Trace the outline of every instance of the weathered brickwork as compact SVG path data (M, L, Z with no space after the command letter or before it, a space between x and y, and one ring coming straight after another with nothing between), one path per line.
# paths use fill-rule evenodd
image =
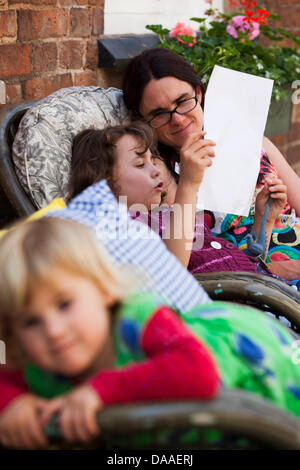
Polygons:
M100 73L97 66L97 39L103 32L103 18L104 0L0 0L0 80L4 80L6 87L6 103L17 103L23 100L39 99L64 86L81 85L96 85L101 83Z

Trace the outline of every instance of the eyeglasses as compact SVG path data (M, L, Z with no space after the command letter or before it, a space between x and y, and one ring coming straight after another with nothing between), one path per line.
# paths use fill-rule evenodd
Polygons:
M169 123L172 118L174 113L181 115L183 115L193 110L197 106L198 100L197 92L195 90L195 95L193 98L189 98L180 102L173 110L167 112L163 112L156 115L151 119L147 123L153 128L159 128Z

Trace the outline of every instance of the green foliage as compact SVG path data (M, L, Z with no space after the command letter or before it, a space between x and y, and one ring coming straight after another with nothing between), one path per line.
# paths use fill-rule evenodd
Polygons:
M291 83L300 78L300 55L296 48L300 46L300 39L296 36L279 27L275 29L267 25L260 25L260 36L253 40L249 39L247 34L238 30L238 39L231 36L226 29L231 20L237 13L229 15L224 14L212 8L206 11L206 17L199 18L195 17L191 18L198 26L196 42L193 46L189 46L188 42L192 43L194 38L188 36L178 35L184 42L180 42L176 37L169 37L170 30L160 25L149 25L145 27L159 36L159 47L170 49L184 58L192 65L204 83L207 83L215 65L217 65L275 80L274 85L272 99L277 100L287 97L287 89L291 87ZM283 47L281 42L287 38L293 42L293 47ZM270 18L274 21L280 21L278 15L271 14ZM268 38L268 46L262 43L263 37Z

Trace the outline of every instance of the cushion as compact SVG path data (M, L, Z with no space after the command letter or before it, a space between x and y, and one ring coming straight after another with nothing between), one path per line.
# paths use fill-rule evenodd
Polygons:
M57 91L33 105L27 112L21 122L13 144L13 158L17 175L25 191L30 197L38 209L44 207L54 199L67 196L67 190L70 168L72 141L75 135L84 129L91 128L101 129L107 126L121 124L129 117L122 98L122 91L115 88L104 89L99 87L88 87L80 86L65 88Z

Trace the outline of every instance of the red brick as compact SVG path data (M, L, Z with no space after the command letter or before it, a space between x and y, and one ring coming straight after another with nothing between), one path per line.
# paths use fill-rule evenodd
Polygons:
M292 122L299 122L300 120L300 101L298 104L294 104L293 108L292 117ZM300 99L300 96L297 92L297 96L296 97L298 101L298 96Z
M22 93L21 84L6 84L6 92L7 104L12 103L17 103L21 101L22 99Z
M96 6L102 8L104 7L104 0L75 0L76 4L79 6Z
M297 141L300 141L300 122L296 122L292 123L290 131L288 135L289 144L290 143Z
M68 6L72 6L73 4L73 0L59 0L59 6L63 7Z
M15 4L34 5L38 5L39 7L42 3L43 6L54 5L56 6L57 2L57 0L8 0L8 4L10 5Z
M97 86L97 73L98 72L94 71L87 70L79 73L76 73L74 79L74 85L77 86Z
M38 39L53 38L60 37L67 34L68 20L68 15L66 11L62 9L51 10L19 10L19 39L23 41Z
M272 11L280 16L281 20L279 23L279 21L273 22L278 26L283 27L287 29L289 29L294 26L298 26L300 23L300 19L299 15L300 11L300 7L299 2L297 7L297 5L291 6L285 6L283 3L280 8L276 8L276 10L275 11L272 7Z
M103 9L97 8L93 8L91 13L92 19L91 18L92 30L92 35L94 35L98 36L101 34L103 34L104 26Z
M103 10L104 6L104 0L89 0L89 5L93 6L97 6L98 8L102 8Z
M300 1L299 3L299 0L284 0L284 5L299 5ZM269 3L271 3L270 1Z
M287 152L287 160L292 166L297 164L298 165L300 161L300 144L297 144L297 145L289 147L289 148Z
M87 37L91 35L91 30L89 22L89 16L88 9L80 8L73 8L72 7L70 16L71 20L71 29L70 36L73 37Z
M9 10L7 11L1 11L0 14L0 37L12 37L16 36L17 32L16 13L14 10Z
M18 44L14 44L0 45L0 77L2 78L9 77L28 75L31 71L30 54L31 56L31 46L28 44Z
M72 86L72 78L70 73L66 74L49 77L47 76L41 77L36 77L27 81L25 84L24 99L40 99L50 94L59 89L67 87Z
M87 42L86 61L86 67L93 70L97 68L98 66L98 45L97 40L91 40Z
M58 52L57 51L57 42L50 42L48 43L44 43L38 44L33 48L32 57L32 66L34 72L41 72L52 71L56 69Z
M83 64L84 44L83 40L72 40L68 41L65 41L60 44L59 51L59 63L60 67L68 69L78 69L82 68Z

